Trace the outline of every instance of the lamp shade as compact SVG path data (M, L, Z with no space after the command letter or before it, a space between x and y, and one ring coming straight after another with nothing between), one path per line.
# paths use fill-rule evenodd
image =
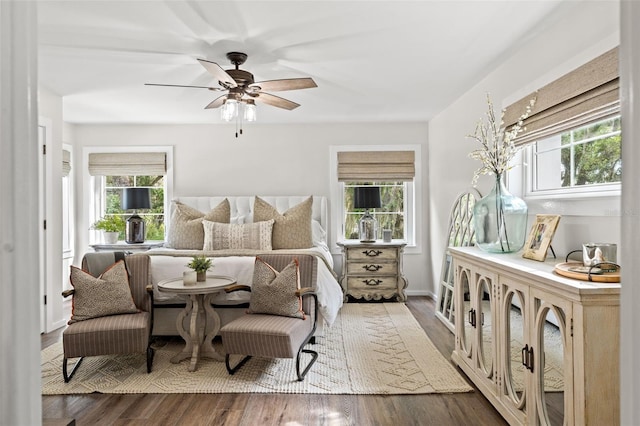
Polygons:
M381 207L380 190L378 186L361 186L359 187L355 187L354 194L354 208L358 209L361 208L368 209Z
M151 208L150 193L149 188L124 188L123 191L122 203L121 207L123 210L142 209L147 209Z

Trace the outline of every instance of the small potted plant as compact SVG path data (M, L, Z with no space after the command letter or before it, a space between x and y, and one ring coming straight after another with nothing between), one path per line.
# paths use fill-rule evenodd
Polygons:
M191 261L187 266L197 272L197 281L201 282L206 280L206 273L212 266L212 260L202 255L198 256L194 256Z
M100 219L91 225L91 229L97 230L101 230L103 233L103 239L105 244L113 244L117 243L119 236L120 232L124 231L125 224L124 217L117 215L108 215L110 216L105 216Z

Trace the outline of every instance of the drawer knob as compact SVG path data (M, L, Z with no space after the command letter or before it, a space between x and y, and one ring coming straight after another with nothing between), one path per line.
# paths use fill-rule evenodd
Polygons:
M370 272L376 272L381 269L382 269L382 265L372 264L368 265L363 265L362 268Z
M382 280L376 279L369 279L367 280L363 280L362 282L367 285L370 286L376 286L382 283Z
M376 257L383 253L381 252L383 251L372 249L368 249L370 250L364 250L362 253L367 256L370 257Z

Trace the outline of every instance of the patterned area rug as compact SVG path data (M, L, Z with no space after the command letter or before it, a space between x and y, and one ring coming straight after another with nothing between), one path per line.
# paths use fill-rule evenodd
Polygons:
M295 373L295 360L253 358L233 376L228 375L224 363L206 359L200 360L196 372L188 372L188 360L174 365L168 360L184 346L180 340L164 340L157 343L152 373L147 375L144 355L90 357L85 359L70 383L65 384L62 377L62 344L58 343L42 350L42 395L90 393L94 392L123 394L132 393L299 393L322 394L414 394L468 392L472 389L447 359L441 355L403 303L351 303L343 306L337 320L312 347L320 353L318 359L303 382L298 382ZM221 343L215 347L222 353Z

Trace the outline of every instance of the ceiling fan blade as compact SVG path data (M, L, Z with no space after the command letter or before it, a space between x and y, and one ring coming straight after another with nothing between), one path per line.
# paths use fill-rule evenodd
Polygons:
M301 78L283 79L263 81L252 84L248 87L254 88L257 87L259 91L280 91L295 90L318 87L312 78L306 77L308 78Z
M216 63L202 59L197 59L203 67L225 87L237 87L237 84L233 78L224 70Z
M212 109L217 108L223 105L224 101L227 99L227 95L222 95L211 102L204 108L207 109Z
M255 95L250 96L257 101L288 110L293 110L301 105L294 102L277 96L262 92L260 92Z
M215 91L220 91L224 89L214 87L206 86L202 86L184 85L166 84L146 83L145 84L145 85L154 86L163 86L172 87L193 88L201 88L210 90Z

